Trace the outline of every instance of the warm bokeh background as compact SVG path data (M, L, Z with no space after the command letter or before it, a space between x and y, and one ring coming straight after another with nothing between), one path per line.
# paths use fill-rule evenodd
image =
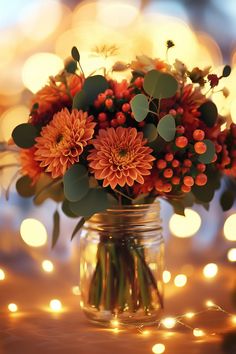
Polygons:
M159 0L153 1L143 0L99 0L95 1L59 0L0 0L0 142L6 142L10 138L12 129L19 123L27 121L28 113L28 104L32 95L46 83L49 75L55 75L63 66L63 62L70 54L71 47L75 45L80 49L81 63L86 74L104 65L110 66L112 62L119 60L129 62L137 53L165 59L166 53L165 41L169 39L173 40L176 46L169 51L169 61L173 62L177 58L185 62L189 68L211 66L216 73L221 72L224 64L230 64L233 69L230 77L221 81L219 90L226 86L231 93L225 99L221 92L215 94L213 99L219 108L219 112L236 122L236 8L234 0L191 0ZM73 295L72 287L77 285L78 269L78 238L70 243L70 235L75 223L62 215L61 238L54 250L50 250L52 223L52 215L56 207L54 202L48 201L41 207L34 207L31 200L24 200L15 194L14 183L18 171L18 167L1 168L2 164L13 164L17 162L15 155L0 152L0 306L0 312L7 312L7 303L14 302L21 308L44 308L53 297ZM236 285L234 274L236 258L236 206L229 212L223 213L219 205L219 192L217 192L208 212L199 205L188 211L184 217L173 215L171 208L162 201L162 214L165 238L167 245L167 269L171 273L165 273L165 281L168 285L167 290L167 298L187 296L187 304L191 308L191 300L195 307L203 305L206 296L221 301L224 306L233 308L232 294ZM38 277L47 289L43 296L26 303L27 294L26 287ZM95 46L100 48L104 45L115 45L118 49L116 55L106 58L95 54ZM195 300L187 295L194 277L198 279L197 287L198 291ZM179 310L170 301L170 310L178 314ZM4 198L10 183L9 201ZM215 263L210 266L203 273L204 266L210 263ZM187 277L174 278L180 273ZM201 286L206 290L203 296L201 293ZM45 266L44 260L50 260ZM224 283L224 289L219 287Z

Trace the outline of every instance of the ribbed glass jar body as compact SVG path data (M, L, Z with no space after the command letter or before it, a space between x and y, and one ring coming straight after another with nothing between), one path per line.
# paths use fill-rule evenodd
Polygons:
M162 279L164 258L164 246L160 216L160 207L158 202L149 205L123 206L119 208L109 209L105 212L94 215L84 226L81 234L80 251L80 276L81 304L86 315L90 320L109 326L116 319L120 324L135 325L146 323L152 324L159 318L163 305L163 283Z

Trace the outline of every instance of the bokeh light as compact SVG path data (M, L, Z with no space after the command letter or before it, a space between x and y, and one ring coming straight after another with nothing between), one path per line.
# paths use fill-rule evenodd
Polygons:
M203 269L203 273L206 278L213 278L217 275L218 271L218 266L214 263L210 263L206 265L205 266Z
M205 335L204 331L198 328L194 328L193 331L193 335L196 337L201 337Z
M165 270L164 272L163 270L163 281L164 283L168 283L171 279L171 273L169 271Z
M9 312L10 312L14 313L18 311L18 306L14 303L10 303L8 306L8 308Z
M165 352L165 345L161 343L157 343L159 344L155 344L152 348L152 352L155 354L161 354Z
M172 317L168 317L164 319L161 322L163 326L169 329L173 328L176 324L176 319Z
M19 15L19 26L24 35L28 37L33 40L43 40L55 31L60 22L62 15L62 11L61 6L59 1L53 0L43 0L39 1L33 1L23 8Z
M0 118L0 137L1 141L7 141L11 138L11 134L14 128L18 125L22 123L26 123L28 121L29 117L29 108L23 105L20 105L10 108L3 113Z
M81 295L81 291L79 287L80 286L73 286L72 289L72 293L77 296L80 296Z
M224 224L224 235L227 240L232 241L236 241L236 214L231 214L226 220Z
M51 53L45 53L38 53L33 55L27 59L23 67L22 72L22 80L25 86L34 93L36 93L40 89L48 82L49 76L55 76L59 71L63 69L64 65L63 60L56 55Z
M0 281L3 281L5 278L5 274L4 270L0 268Z
M176 287L184 287L186 285L187 281L187 276L184 274L178 274L174 279L174 283Z
M236 248L233 248L229 250L227 254L227 257L230 262L236 262Z
M200 228L201 224L201 218L199 214L193 210L189 209L185 209L185 216L180 215L176 214L172 215L172 216L169 222L169 227L172 234L178 237L183 238L190 237L197 233Z
M49 305L51 310L54 312L60 312L62 309L62 304L60 300L56 299L53 299L51 300Z
M45 227L39 220L31 218L29 218L22 221L20 228L20 233L23 240L27 245L34 247L39 247L44 245L47 241L47 232Z
M42 263L42 267L44 271L49 273L53 271L54 270L54 266L53 263L49 260L44 260Z

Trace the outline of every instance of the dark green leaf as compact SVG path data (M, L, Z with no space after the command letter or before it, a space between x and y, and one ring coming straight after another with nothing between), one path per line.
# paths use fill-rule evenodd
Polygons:
M202 203L206 203L211 202L212 198L213 200L215 190L207 183L205 186L198 186L194 185L192 188L192 192L195 196L197 200L198 200Z
M203 140L203 142L207 145L207 149L205 153L200 155L199 154L198 160L202 163L206 164L210 164L212 161L214 157L215 153L215 146L213 142L209 140L205 139L207 140Z
M74 74L77 69L77 65L76 61L72 60L70 61L67 63L66 62L65 69L68 73L70 73Z
M75 109L82 110L80 109L85 110L86 106L88 106L88 101L85 93L83 90L77 93L76 94L73 99L73 103L72 108Z
M216 106L212 101L208 101L204 103L198 109L201 114L200 119L205 122L205 124L209 127L213 127L218 117L218 111Z
M70 202L70 208L73 213L79 216L89 217L98 212L104 211L104 210L108 208L110 204L109 203L108 199L107 194L103 189L90 189L89 191L84 198L79 201L75 202Z
M52 249L55 246L59 237L60 231L60 216L57 210L56 210L53 215L53 224L52 241Z
M228 211L233 206L234 202L234 192L231 190L227 190L225 191L224 191L220 198L220 203L222 207L223 211Z
M139 122L143 121L146 117L149 111L149 104L148 100L146 96L142 94L136 94L138 95L134 96L130 103L131 104L131 108L134 115L135 120Z
M50 198L57 202L61 202L64 198L62 179L63 178L51 180L53 179L52 178L46 174L42 174L39 179L36 185L36 191L34 199L34 204L38 205L42 204L46 199Z
M31 147L35 144L35 139L38 135L38 131L37 131L36 127L31 124L27 123L23 123L15 127L15 128L12 133L12 137L16 145L20 147L20 148L24 148L27 149Z
M225 65L224 70L223 68L222 76L224 77L228 77L231 73L231 67L229 65Z
M80 61L80 55L78 50L77 47L73 46L72 50L71 51L71 55L74 60L78 62Z
M75 164L66 172L63 178L64 188L64 193L66 198L70 201L77 201L81 199L88 193L89 187L89 181L87 169L82 165L78 164Z
M143 132L144 136L148 141L149 142L150 142L154 141L157 137L157 128L154 124L150 123L146 124L143 128Z
M68 217L73 218L77 218L77 215L73 214L69 206L70 202L68 200L64 200L62 204L62 210L64 214Z
M178 88L178 83L176 79L171 75L166 73L163 73L157 70L151 70L146 75L145 74L143 87L147 94L148 94L152 97L157 98L159 99L172 97L176 92Z
M35 193L36 188L34 184L34 186L32 186L32 180L27 176L22 176L16 183L16 189L19 195L25 198L27 198L32 197Z
M93 104L99 93L103 93L105 90L109 88L109 85L107 81L104 76L100 75L96 75L86 78L86 79L84 83L83 90L87 98L88 105L89 104Z
M175 136L176 130L175 118L171 115L169 114L159 120L157 127L157 130L159 134L165 141L169 142L173 140Z
M86 221L87 220L83 217L82 217L77 224L74 229L72 233L71 239L72 241L74 237L79 231L83 226Z

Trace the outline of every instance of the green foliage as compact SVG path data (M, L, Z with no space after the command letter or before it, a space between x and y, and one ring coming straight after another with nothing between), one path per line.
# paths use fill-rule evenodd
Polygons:
M38 131L36 127L31 124L27 123L23 123L17 126L16 126L12 133L12 137L15 143L18 147L27 149L32 147L35 143L35 139L38 135Z
M63 178L64 188L64 193L66 198L70 201L77 201L81 199L88 193L89 189L89 181L87 169L82 165L78 164L75 164L67 170Z
M75 73L77 69L77 65L76 61L72 60L70 61L67 63L66 62L65 69L68 73L74 74Z
M61 207L64 214L68 217L73 218L78 218L76 217L78 216L73 213L72 212L69 205L70 205L70 202L69 201L65 199L62 203L62 206Z
M53 249L56 244L59 237L60 231L60 215L57 210L56 210L53 215L53 224L52 241L52 247Z
M84 198L79 201L75 202L70 202L70 208L72 212L78 216L80 216L89 217L98 212L99 212L103 211L109 207L109 201L107 195L107 193L102 189L90 189L89 191Z
M32 186L32 180L27 176L22 176L16 183L16 189L19 195L25 198L27 198L32 197L35 193L36 187L34 186L36 185Z
M149 142L154 142L157 137L157 128L154 124L150 123L146 124L143 128L143 132L144 136L148 141Z
M228 77L231 73L231 67L229 65L225 65L223 69L222 76L224 77Z
M148 100L146 96L142 94L138 94L132 98L131 103L130 101L132 111L134 115L135 120L139 122L143 121L146 117L149 111L149 104Z
M77 233L78 233L83 226L86 221L86 220L83 216L76 225L73 231L71 236L71 240L73 240L73 239Z
M214 196L216 190L220 188L221 183L221 176L214 168L210 169L210 167L207 172L208 180L207 184L203 186L198 186L194 185L192 188L192 192L195 197L197 203L204 204L211 202Z
M46 199L50 198L56 202L60 202L64 200L64 195L63 190L62 179L56 179L52 180L51 177L46 174L42 174L38 181L36 185L36 190L34 200L34 204L38 205L42 204Z
M201 114L200 119L205 122L205 124L209 127L213 127L218 117L218 111L216 106L212 101L208 101L204 103L198 109Z
M78 62L80 61L80 54L77 48L78 47L73 46L71 51L71 55L74 60Z
M225 190L222 194L220 198L220 203L223 211L228 211L233 206L234 202L234 191L230 190Z
M144 78L144 82L143 86L146 93L150 96L154 98L158 98L159 99L172 97L177 91L178 87L178 83L176 79L171 75L166 73L163 73L157 70L151 70L146 74Z
M169 142L173 140L175 136L176 130L175 118L172 115L168 114L159 120L157 127L157 130L160 136L167 142Z
M85 110L85 107L88 106L87 98L85 93L82 89L82 91L76 93L76 94L73 99L73 101L72 108L75 109L82 110L80 109Z
M212 161L214 157L215 153L215 147L213 142L207 139L206 139L202 141L206 144L207 148L206 152L203 154L199 155L198 160L202 163L206 164L210 164Z

